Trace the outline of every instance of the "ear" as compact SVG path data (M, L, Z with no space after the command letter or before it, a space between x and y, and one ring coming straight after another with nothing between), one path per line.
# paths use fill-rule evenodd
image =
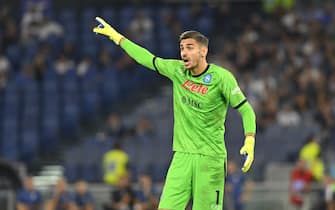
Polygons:
M206 57L208 52L208 48L204 46L202 46L200 50L201 57Z

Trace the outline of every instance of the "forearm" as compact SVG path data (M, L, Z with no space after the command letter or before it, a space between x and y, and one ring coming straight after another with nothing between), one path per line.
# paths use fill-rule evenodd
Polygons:
M245 136L250 135L254 136L256 132L256 117L253 109L249 103L248 101L247 103L246 103L238 109L238 110L241 115L243 123L244 131Z
M138 63L152 70L156 69L154 67L153 60L155 56L150 52L146 49L125 38L124 38L120 40L120 45L125 52Z

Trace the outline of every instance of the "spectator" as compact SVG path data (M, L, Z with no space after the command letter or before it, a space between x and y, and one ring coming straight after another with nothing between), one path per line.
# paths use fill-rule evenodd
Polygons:
M45 206L45 210L77 210L74 200L70 193L68 192L67 188L67 184L65 179L63 178L59 178L56 183L53 194L51 196L46 202Z
M288 127L297 126L301 123L301 119L299 114L294 110L293 109L290 104L285 104L281 110L277 113L277 118L278 124L283 125L281 126Z
M324 174L324 170L325 168L324 163L321 157L321 153L319 153L315 159L311 162L310 169L313 175L314 180L318 182L322 181Z
M28 43L38 37L39 30L42 24L44 16L42 11L43 9L40 5L36 4L30 4L28 9L27 10L23 15L21 25L21 38L24 43Z
M136 193L136 207L140 210L154 210L158 208L158 193L154 187L150 175L146 174L141 174L139 177L139 188Z
M41 23L40 30L39 29L38 35L40 40L47 40L48 37L53 36L59 37L63 36L63 27L58 23L46 17L45 17Z
M312 134L308 136L304 145L301 149L300 151L299 158L305 161L306 161L307 167L311 167L312 163L318 156L320 152L321 148L320 149L319 139L313 134Z
M121 145L120 144L116 142L114 145L113 149L105 153L103 158L104 178L105 183L112 185L118 184L120 179L128 174L127 168L128 160L128 154L124 151L121 149Z
M95 209L92 207L94 206L93 202L93 198L91 194L88 190L88 187L86 182L84 181L78 181L75 186L74 200L77 207L77 210L91 210Z
M126 133L126 130L124 126L120 115L116 113L113 113L108 116L107 123L106 131L108 135L114 138L119 141L121 137L122 138Z
M150 18L145 12L144 10L139 10L135 15L134 19L131 22L129 28L130 26L130 31L132 35L138 43L143 44L147 44L152 40L153 32L153 22Z
M131 186L130 180L128 175L124 175L119 178L117 184L111 193L111 198L109 202L104 204L104 210L132 210L134 205L134 191Z
M65 53L61 53L58 58L54 63L54 67L56 71L59 75L63 75L65 74L72 69L76 68L75 67L75 64L73 60L67 57Z
M16 45L19 39L19 30L15 21L14 18L8 17L5 18L3 23L1 23L1 16L0 18L0 27L4 27L1 29L3 30L2 33L3 45L4 49L5 49L11 46Z
M139 173L142 173L147 171L150 170L150 167L153 162L154 156L153 156L155 148L154 147L155 144L153 136L153 129L152 124L150 120L144 117L141 117L137 122L135 128L135 134L133 138L133 142L129 142L137 145L137 154L135 158L141 160L141 161L136 164Z
M244 194L246 193L245 188L246 182L245 178L242 174L238 169L236 164L233 160L229 160L228 162L227 169L227 173L225 191L225 202L225 209L232 210L244 210L243 206Z
M335 181L329 176L325 176L323 182L324 180L325 190L325 196L326 206L326 210L335 210Z
M6 87L8 80L8 76L10 68L10 64L8 59L4 56L1 56L0 54L0 89L2 89Z
M308 202L309 193L311 189L311 184L313 179L313 175L312 174L308 169L304 160L298 160L291 174L289 190L290 190L290 201L293 207L297 209L303 209L307 207L308 207L309 203Z
M235 71L243 81L248 76L248 81L244 84L245 89L252 92L252 102L257 110L257 118L260 132L264 131L275 122L278 108L294 100L292 108L300 117L300 122L315 123L321 126L323 132L331 132L334 125L335 72L335 45L333 40L335 29L334 21L325 22L327 15L329 20L334 20L334 3L316 5L309 5L309 0L306 4L298 5L285 14L279 13L273 16L263 15L255 19L249 17L248 13L238 14L233 11L242 9L239 4L224 2L208 11L214 10L213 14L221 12L223 18L215 18L222 27L215 27L217 31L224 30L223 36L213 37L213 43L220 43L219 39L223 38L224 48L217 46L215 54L222 54L222 61L227 68ZM28 53L35 50L28 41L39 37L39 31L36 27L43 28L44 20L43 9L36 5L29 8L22 18L22 30L18 30L17 19L12 16L20 11L7 10L6 0L0 10L0 89L8 87L5 91L17 93L14 82L20 74L16 74L21 68ZM52 69L55 63L57 71L61 74L74 67L82 52L84 33L74 33L73 43L65 40L64 54L57 59L57 49L50 48L50 54L37 50L29 61L33 68L33 75L40 80L44 80L43 73ZM63 87L54 78L53 82L46 82L42 81L38 88L38 93L42 107L38 110L53 110L54 115L42 115L38 112L39 119L43 119L43 125L47 125L50 135L58 136L59 112L62 113L63 93L58 91ZM172 34L180 34L182 26L176 12L179 6L175 6L165 15L151 16L162 24L151 26L151 31L160 32L152 34L157 41L172 39ZM15 126L20 116L15 104L21 104L23 94L5 94L0 105L5 110L9 107L12 111L6 111L1 119L5 122L4 116L10 120L2 126L1 130L8 131L13 130L8 137L20 135L20 126ZM104 44L103 48L111 50L111 54L104 54L104 66L111 66L108 70L115 71L115 64L120 61L113 54L114 48ZM54 96L56 104L50 106L44 98L45 87L49 89ZM117 93L117 101L122 101L125 91L119 94L119 88L107 87ZM107 84L114 80L108 79L98 71L97 82L104 78ZM280 7L277 2L285 2L281 0L279 1L264 0L275 8ZM266 77L273 78L276 87L268 87ZM19 42L18 37L20 33L30 35L23 42ZM81 65L81 72L85 72L86 62ZM116 136L122 136L118 130L118 126L115 126ZM118 74L113 77L119 83L120 75ZM282 124L287 124L287 118L283 117ZM135 145L134 149L137 153L142 152ZM159 30L158 26L163 26L168 30ZM158 49L162 49L162 42L158 42ZM261 73L264 66L268 75ZM6 124L15 125L8 130ZM54 15L66 14L66 10ZM140 25L148 25L143 21L134 28ZM288 125L293 125L295 121L289 121ZM14 156L20 156L20 150L14 149L19 152ZM255 12L248 4L248 10ZM78 91L84 95L81 86ZM258 39L254 40L256 31ZM78 47L77 51L73 50L74 46ZM97 163L101 164L101 156ZM81 28L75 27L74 32ZM282 111L279 115L285 116ZM92 65L96 62L93 58ZM101 98L106 101L106 96ZM21 0L26 4L27 0ZM62 19L59 15L56 19ZM71 29L71 23L67 22ZM87 45L91 44L87 39ZM95 46L101 47L101 43ZM253 71L248 74L243 73ZM11 141L14 145L16 141Z
M42 203L42 198L41 193L34 188L33 177L29 176L26 176L24 180L24 188L19 191L17 195L17 197L16 206L17 210L39 210Z

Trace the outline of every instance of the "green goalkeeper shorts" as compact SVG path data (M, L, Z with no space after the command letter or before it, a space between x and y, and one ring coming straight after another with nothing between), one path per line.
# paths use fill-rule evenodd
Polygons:
M226 167L226 159L197 154L184 153L180 152L175 152L175 153L168 171L165 183L159 205L159 209L180 210L184 210L190 199L193 198L193 210L223 210L224 183Z

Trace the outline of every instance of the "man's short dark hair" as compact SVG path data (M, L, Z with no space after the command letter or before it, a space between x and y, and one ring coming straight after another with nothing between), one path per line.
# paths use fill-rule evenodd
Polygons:
M179 38L179 41L190 38L194 39L199 43L207 47L208 47L209 39L204 35L197 31L186 31L182 33Z

